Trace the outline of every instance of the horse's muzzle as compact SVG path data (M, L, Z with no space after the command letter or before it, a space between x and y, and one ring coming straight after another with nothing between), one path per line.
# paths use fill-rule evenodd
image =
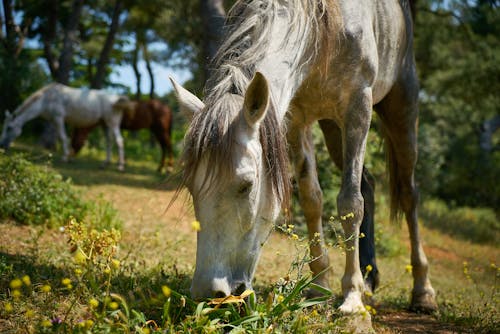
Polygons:
M191 288L191 297L195 300L200 300L206 298L221 298L226 297L232 295L241 295L245 290L252 289L252 285L248 282L240 281L236 281L230 282L225 278L214 278L214 279L202 282L197 282L193 281Z

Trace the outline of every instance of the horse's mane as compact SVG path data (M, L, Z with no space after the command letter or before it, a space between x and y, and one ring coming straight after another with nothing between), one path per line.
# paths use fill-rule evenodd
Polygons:
M17 107L13 113L14 117L19 115L27 108L31 105L42 96L47 90L52 88L58 85L57 83L51 83L47 85L46 85L39 89L28 97L19 107Z
M183 184L188 185L192 182L197 167L206 152L208 157L211 175L206 175L207 180L213 177L222 180L231 167L232 146L236 141L235 120L241 109L243 97L248 85L256 70L255 64L263 58L270 42L270 34L274 22L284 8L291 20L287 34L294 34L301 37L307 45L304 53L297 53L291 65L295 69L311 65L319 66L328 64L333 41L329 32L335 29L335 25L339 18L337 6L330 0L293 0L285 1L243 0L237 2L229 12L225 27L226 31L224 40L211 64L212 74L205 87L205 104L209 107L196 114L186 135L184 153L182 158L184 171ZM266 170L270 175L275 193L284 207L288 206L290 198L290 187L288 173L288 161L285 136L282 120L278 119L272 101L270 107L260 127L260 139L265 160Z

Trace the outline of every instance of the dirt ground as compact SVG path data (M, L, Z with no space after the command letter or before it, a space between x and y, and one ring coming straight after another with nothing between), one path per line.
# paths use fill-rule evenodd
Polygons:
M104 183L93 185L79 185L87 198L95 198L101 195L107 200L113 203L124 223L122 242L123 251L129 253L133 257L144 262L146 266L153 266L163 263L175 264L179 269L190 271L194 269L196 250L196 235L191 226L194 216L187 196L181 193L178 199L170 204L176 190L165 190L164 183L144 188L131 185L109 184ZM372 318L376 333L437 333L441 334L460 333L468 332L453 325L439 322L431 315L416 314L400 310L386 308L382 305L377 308L377 315ZM285 236L275 232L270 237L264 248L256 274L256 284L270 284L286 274L292 260L291 254L297 254L297 245ZM10 223L0 223L0 250L12 254L22 254L27 252L34 235L31 228ZM60 247L62 251L66 247L61 233L57 230L49 230L42 235L37 244L42 249L46 247ZM341 259L332 259L333 263L342 266ZM343 269L339 268L336 272L337 280ZM445 257L450 254L440 254Z

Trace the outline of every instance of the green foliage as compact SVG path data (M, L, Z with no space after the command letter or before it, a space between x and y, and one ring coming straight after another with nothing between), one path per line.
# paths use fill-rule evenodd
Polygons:
M421 120L419 140L419 162L417 176L422 189L426 192L461 205L496 207L500 199L500 188L491 181L500 178L500 156L496 153L491 155L481 151L479 145L478 130L482 122L498 114L500 83L500 44L498 26L500 11L494 2L485 1L469 2L456 0L444 2L428 0L421 2L417 17L415 32L415 48L421 85Z
M444 201L438 200L426 200L423 204L420 214L424 224L428 226L439 230L445 233L478 243L497 243L500 236L500 220L496 213L490 208L450 207Z
M69 180L64 181L59 174L49 171L47 167L40 167L32 164L21 156L9 156L2 154L0 158L0 168L5 175L0 182L0 196L2 200L0 204L0 217L5 218L12 218L20 223L37 225L44 224L51 226L63 225L72 215L78 219L83 218L86 208L85 204L79 198L77 193L71 188Z
M81 194L72 187L71 180L63 180L61 175L49 169L48 165L37 166L28 161L21 155L10 155L0 154L0 168L4 176L0 181L0 218L11 218L20 223L31 225L46 225L51 227L64 225L72 216L81 221L86 218L93 222L97 229L109 226L119 227L120 223L116 217L116 211L107 203L102 200L95 202L86 202L81 199Z

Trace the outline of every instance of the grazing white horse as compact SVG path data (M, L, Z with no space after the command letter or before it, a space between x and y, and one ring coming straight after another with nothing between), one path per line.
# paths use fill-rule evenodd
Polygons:
M52 83L35 92L20 106L11 114L7 111L0 140L0 147L8 148L11 142L21 134L24 124L37 117L42 117L54 122L58 136L62 142L63 160L67 161L70 151L69 141L65 127L65 123L78 128L90 126L102 121L107 128L106 135L107 148L106 153L106 163L110 163L111 155L111 138L114 138L118 148L119 158L118 170L124 170L124 153L123 140L120 130L120 125L123 112L121 108L113 108L114 104L120 100L129 100L124 96L107 93L100 90L72 88L58 83Z
M322 228L322 195L317 176L311 126L319 120L332 159L342 170L342 184L337 200L338 211L346 238L346 264L342 284L344 301L339 310L347 314L363 311L363 291L375 288L377 279L364 282L365 260L375 269L373 220L364 218L373 213L373 189L363 167L366 142L374 108L383 126L389 164L393 215L404 213L409 227L413 273L412 308L428 311L436 310L435 295L428 276L428 263L419 237L417 213L418 193L413 179L417 153L418 86L412 47L412 32L411 1L404 0L239 0L228 14L227 34L212 64L213 73L207 83L204 102L174 82L174 86L181 108L193 112L193 118L186 136L183 158L184 183L192 195L196 217L202 225L198 235L196 266L191 291L194 298L219 297L240 293L251 286L258 257L282 206L287 207L290 196L287 151L288 147L299 188L299 199L305 215L311 240L311 269L319 284L327 287L329 265L324 246ZM359 238L361 225L370 225L369 243L363 245ZM368 257L360 257L360 251Z

